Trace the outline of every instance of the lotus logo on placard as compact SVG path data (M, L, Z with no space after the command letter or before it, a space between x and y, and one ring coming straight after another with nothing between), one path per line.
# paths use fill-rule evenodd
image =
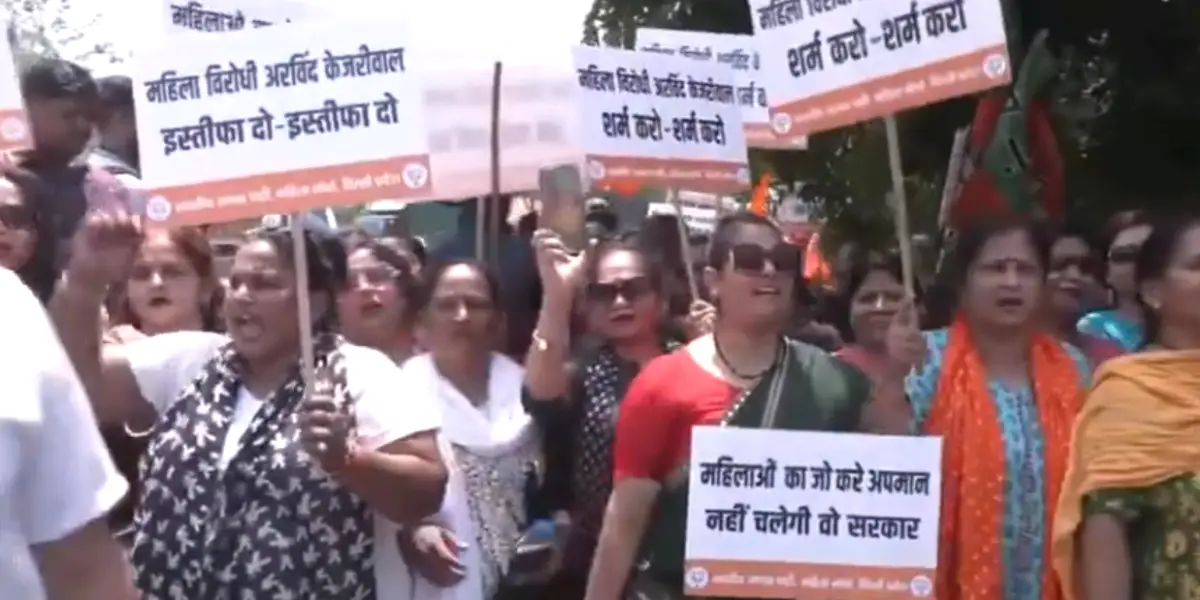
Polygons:
M428 169L422 163L409 163L402 169L402 178L405 186L411 189L418 189L424 187L428 179Z
M146 217L153 221L164 221L171 216L173 209L171 202L163 196L153 196L145 203L145 213Z
M750 183L750 174L749 169L745 167L738 168L736 175L736 179L738 183L742 184L746 184Z
M697 590L706 588L709 584L710 580L710 574L705 568L696 566L688 569L685 575L685 585L687 588Z
M911 580L910 585L910 591L914 597L924 598L930 596L933 591L933 582L926 576L922 575L918 575Z
M982 72L990 79L997 79L1002 77L1008 72L1008 60L1003 54L992 54L985 57L982 67Z
M789 114L783 113L776 113L771 119L772 129L778 134L783 135L789 133L792 127L792 121Z
M595 160L589 161L587 166L589 178L594 181L604 179L606 175L606 170L602 162Z
M25 124L21 119L14 117L10 117L0 122L0 139L10 142L15 142L23 140L27 137L27 128Z

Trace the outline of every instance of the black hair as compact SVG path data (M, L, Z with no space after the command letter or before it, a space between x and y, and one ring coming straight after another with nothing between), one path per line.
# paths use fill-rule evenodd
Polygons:
M339 239L335 236L327 236L306 227L303 234L303 240L307 271L308 291L326 293L331 303L324 315L317 316L314 326L315 331L330 331L336 326L336 311L332 304L338 291L345 287L347 279L346 257L344 249ZM271 245L286 265L293 268L293 236L290 226L265 228L253 231L248 235L248 239L265 241ZM332 250L337 256L330 256Z
M1194 228L1200 227L1200 214L1191 214L1162 216L1154 219L1151 224L1151 232L1139 250L1135 265L1135 277L1138 301L1142 309L1143 317L1144 345L1148 346L1159 343L1162 328L1161 315L1145 301L1140 292L1145 283L1162 280L1175 256L1181 239Z
M99 98L97 84L87 69L73 62L56 58L39 57L23 70L20 77L20 85L22 96L28 101L40 100L77 99L93 101Z
M1050 251L1054 238L1052 230L1041 224L1018 218L994 218L975 221L957 234L953 247L947 256L945 269L950 281L957 282L960 286L964 284L970 271L986 244L995 237L1016 231L1026 233L1033 247L1035 259L1044 272L1048 266Z
M846 258L845 267L843 271L844 279L837 292L831 299L830 316L833 324L838 330L844 340L851 342L855 339L850 315L854 298L870 274L877 272L884 272L902 284L904 280L902 262L898 252L892 251L883 253L868 250L857 246ZM919 283L914 281L916 301L920 301L923 296Z
M415 257L407 256L382 240L369 240L354 247L352 251L365 249L376 259L394 269L396 273L394 280L400 295L405 300L405 312L404 317L406 321L411 321L418 311L423 301L423 290L421 278L416 273Z
M935 276L935 281L925 296L926 311L931 326L942 326L952 322L953 313L958 309L960 291L966 283L970 271L986 244L995 237L1015 231L1026 233L1033 247L1035 260L1045 275L1054 238L1052 229L1043 223L1034 222L1018 216L983 219L973 221L956 234L946 253L942 267Z
M134 102L131 77L117 75L100 78L96 83L97 89L98 105L101 109L105 117L124 111L132 113L134 109Z
M46 188L34 174L26 170L13 168L5 171L1 175L15 186L20 202L32 215L32 227L35 237L35 243L32 254L26 263L15 271L18 276L43 303L48 302L53 292L59 276L58 259L60 240L52 225L52 218L45 209L52 205L47 196Z
M424 282L420 289L417 305L418 310L424 310L428 308L433 298L435 291L446 271L457 266L465 266L471 268L484 279L488 292L489 297L496 311L503 313L505 307L503 297L500 292L499 280L492 269L485 262L474 259L451 259L435 263L423 277Z
M618 252L629 252L637 255L642 262L646 275L656 293L662 293L662 286L664 282L663 271L663 265L647 256L642 247L636 241L617 239L604 239L590 248L585 256L584 273L585 284L591 284L597 281L599 266L608 255Z
M779 227L766 217L747 211L739 211L722 216L718 221L710 237L707 255L707 266L714 269L722 269L729 260L729 255L736 240L745 230L756 227L765 228L770 230L782 240L783 234Z

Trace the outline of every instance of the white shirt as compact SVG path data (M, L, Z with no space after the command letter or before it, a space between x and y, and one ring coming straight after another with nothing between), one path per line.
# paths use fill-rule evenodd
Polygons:
M383 354L370 348L347 344L343 349L349 395L355 404L356 425L360 444L367 449L375 449L417 433L438 430L441 424L440 407L430 399L433 395L405 389L399 367ZM143 396L160 414L171 406L228 338L219 334L200 332L179 332L160 335L126 344L123 348ZM375 523L375 571L378 600L401 600L409 597L410 589L404 564L396 542L399 527L376 514ZM241 387L220 460L222 468L230 462L240 446L241 441L262 401Z
M36 298L12 272L0 268L0 295L5 310L0 311L0 381L5 386L0 406L0 599L40 600L46 597L28 549L29 545L60 540L85 525L104 516L124 495L129 487L112 462L98 430L88 399L44 310Z

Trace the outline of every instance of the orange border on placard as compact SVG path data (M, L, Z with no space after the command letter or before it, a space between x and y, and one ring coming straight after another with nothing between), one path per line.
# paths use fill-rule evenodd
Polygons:
M791 121L790 129L775 132L784 139L830 130L954 97L966 95L1011 83L1012 73L1005 44L999 44L941 61L822 94L797 100L769 109L773 125L783 114ZM993 77L984 73L984 62L1001 56L1004 61L1004 70Z
M427 197L433 188L428 155L421 154L370 161L273 173L179 186L156 188L148 193L146 216L153 222L175 226L214 223L253 218L266 214L301 212L325 206L363 204L383 198L405 199Z
M807 150L807 136L788 138L781 138L776 135L768 123L746 123L744 127L744 133L747 146L753 148L775 150Z
M779 598L801 600L871 600L933 597L934 568L864 566L724 560L689 560L685 564L684 580L681 584L686 595L708 597Z
M32 144L31 131L26 114L23 108L0 109L0 151L29 148Z
M748 163L742 163L706 160L680 159L661 159L642 157L587 155L585 165L593 189L604 189L625 184L635 183L639 186L687 189L691 191L714 193L729 193L743 191L750 188Z

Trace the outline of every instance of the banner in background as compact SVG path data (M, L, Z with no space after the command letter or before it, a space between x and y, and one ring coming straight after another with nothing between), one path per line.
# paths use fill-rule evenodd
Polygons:
M595 190L636 180L639 184L714 193L734 193L750 187L747 153L733 70L721 65L654 53L576 45L573 55L578 85L582 91L580 107L587 174Z
M847 0L749 0L756 39L767 84L772 127L779 137L792 138L833 129L1010 83L1012 74L1007 51L1003 17L999 0L922 0L909 3L851 2Z
M304 21L321 15L323 11L311 4L296 0L206 0L202 1L162 0L162 12L165 30L169 33L196 32L224 32L260 28L283 22Z
M321 206L363 203L381 198L425 197L431 188L427 132L423 122L423 83L410 71L418 57L408 50L400 23L348 23L342 22L259 29L214 36L174 37L163 47L135 57L134 92L143 175L152 192L146 208L149 219L175 224L221 222L274 213L298 212Z
M26 148L33 142L20 89L20 83L13 49L6 39L0 46L0 151ZM10 30L10 24L6 21L0 21L6 32Z
M807 147L807 138L778 138L770 127L768 108L768 93L764 85L764 76L760 70L760 58L751 35L713 33L696 31L649 28L638 28L635 45L639 50L722 64L734 70L737 89L738 102L741 109L747 143L748 147L775 149L803 149Z
M708 597L782 598L818 598L822 600L906 599L931 597L937 561L941 479L941 438L729 428L708 426L692 429L684 582L685 594Z

